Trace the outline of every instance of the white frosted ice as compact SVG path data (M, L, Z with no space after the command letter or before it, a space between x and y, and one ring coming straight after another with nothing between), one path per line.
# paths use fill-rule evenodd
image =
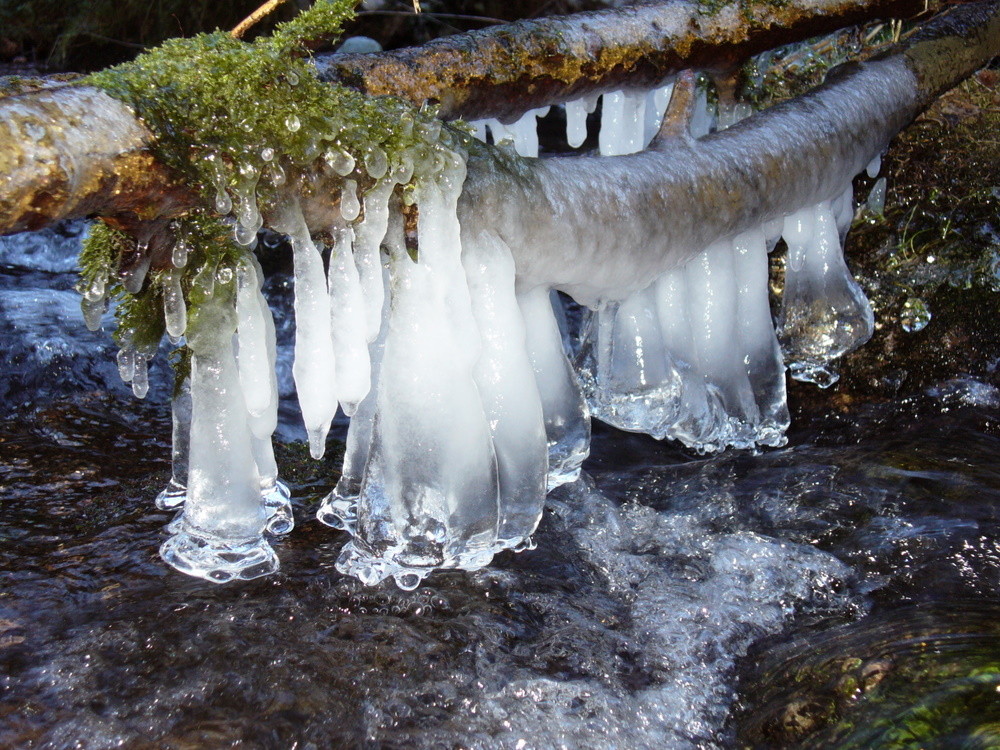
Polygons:
M496 548L499 506L497 469L489 425L472 373L480 348L461 261L461 242L454 208L462 175L451 177L452 185L443 190L435 184L424 184L418 194L419 263L404 255L393 264L392 303L377 390L377 399L370 451L357 510L357 536L344 549L337 567L370 583L393 575L401 586L412 588L434 567L478 568L489 562Z
M313 458L321 458L325 451L326 436L337 409L337 387L334 381L335 363L330 323L330 302L321 255L313 242L297 202L292 202L285 206L283 212L275 223L275 228L289 235L292 245L295 282L295 299L294 303L296 330L293 375Z
M564 351L560 332L553 311L549 291L545 286L518 293L518 301L524 321L527 351L534 371L542 406L548 445L548 489L576 480L579 475L581 465L589 453L590 431L589 413L576 377Z
M187 497L179 527L161 548L162 558L181 571L221 583L236 577L251 578L277 570L277 560L262 536L266 518L252 446L253 440L232 345L236 326L235 313L224 301L220 303L206 302L200 308L197 330L188 334L188 342L193 352L191 382L192 414Z
M349 227L340 227L333 230L334 241L331 249L328 270L328 284L330 296L331 330L336 366L337 397L346 415L352 416L369 391L371 383L371 370L367 340L368 328L365 303L358 271L354 261L353 249L354 231Z
M874 330L874 317L869 302L851 275L845 263L835 217L830 202L825 201L786 217L783 234L788 248L781 312L779 318L779 340L792 377L826 387L833 384L840 377L831 367L831 361L866 342Z
M574 148L579 148L587 138L587 102L583 99L577 99L566 102L564 106L566 117L566 133L568 145Z
M640 151L644 145L645 115L646 97L644 92L633 92L617 91L604 94L602 98L602 113L599 140L599 152L603 156L630 154Z
M382 309L385 293L382 258L380 246L386 234L389 217L389 201L394 185L393 181L388 179L377 182L365 196L365 216L363 221L354 228L355 236L353 247L354 261L356 263L364 306L366 341L371 343L378 335L382 320Z
M273 358L269 350L273 345L273 333L268 341L268 322L273 332L273 323L269 321L270 312L260 290L262 282L253 264L247 261L238 268L236 302L238 353L238 369L240 381L249 414L254 417L263 417L273 406L276 410L277 392L274 373Z
M463 263L468 281L473 313L480 333L482 348L473 375L489 424L498 467L500 497L498 543L504 546L517 547L526 541L540 520L547 487L547 442L541 402L533 368L526 349L524 321L514 291L515 271L509 248L493 234L468 232L463 236Z

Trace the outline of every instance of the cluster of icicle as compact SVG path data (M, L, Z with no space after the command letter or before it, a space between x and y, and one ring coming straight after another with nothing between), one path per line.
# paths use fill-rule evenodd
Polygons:
M549 489L576 478L589 449L591 413L623 429L676 439L699 451L782 444L788 421L784 376L786 361L793 376L825 385L835 380L830 361L866 340L872 330L872 310L842 260L842 240L854 212L850 185L835 202L822 202L713 245L625 299L606 299L587 315L574 370L564 344L559 297L547 286L519 287L510 250L498 236L477 227L459 225L456 208L465 176L465 157L452 150L416 182L417 254L410 256L398 187L413 175L379 168L374 186L359 198L356 181L345 178L338 209L322 236L331 238L328 249L318 245L291 190L271 226L290 237L294 258L296 332L293 373L312 455L321 458L331 423L339 407L350 419L342 476L316 513L321 522L351 534L336 567L370 585L390 577L409 590L436 568L482 568L499 550L529 548ZM195 331L188 329L179 280L189 249L179 241L163 278L166 329L174 341L184 335L193 354L190 380L174 399L174 476L156 501L162 509L181 509L160 552L176 569L217 582L272 573L279 565L265 534L288 533L293 524L288 491L278 479L271 440L277 417L274 323L261 291L261 271L249 252L236 271L211 269L194 283L209 287ZM639 94L618 92L604 96L599 144L601 155L631 154L650 145L672 93L667 86ZM474 123L481 137L507 141L523 156L538 156L537 119L545 113L534 109L514 124ZM789 248L777 333L768 302L768 254L781 236ZM122 375L140 397L145 391L145 365L151 354L124 347L119 359ZM261 221L251 189L235 206L237 241L250 243ZM695 137L740 119L738 110L714 117L703 96L689 127ZM586 118L595 101L565 104L568 142L576 147L586 138ZM83 300L89 322L99 323L95 291ZM220 213L235 209L220 196Z
M627 298L604 300L587 315L576 360L581 384L592 415L619 428L677 440L699 452L783 445L789 421L784 375L786 364L792 377L826 387L838 379L831 361L865 342L873 331L873 316L868 300L847 270L841 245L855 213L850 183L835 201L824 201L735 236L715 242L683 266L671 270ZM657 133L671 95L672 83L651 91L610 93L603 96L598 144L601 156L632 154L647 148ZM521 156L538 156L537 120L548 110L531 110L510 125L491 120L474 123L478 137L485 139L488 130L496 144L507 140ZM738 104L713 113L704 89L699 89L688 126L692 138L729 126L751 113L746 105ZM771 316L768 285L769 255L781 237L787 246L784 289L776 329ZM596 108L596 99L572 101L564 104L568 145L579 147L587 137L586 116ZM873 178L880 168L877 158L867 170Z

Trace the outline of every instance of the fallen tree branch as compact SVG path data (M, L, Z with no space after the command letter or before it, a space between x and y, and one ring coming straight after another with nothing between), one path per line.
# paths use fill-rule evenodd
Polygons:
M840 194L873 157L885 150L893 137L936 98L1000 54L1000 1L960 5L928 22L908 40L877 60L844 66L832 72L827 83L813 91L759 113L733 127L696 140L677 138L659 142L651 150L630 156L542 159L510 165L510 159L470 159L470 171L459 205L461 221L477 227L488 221L513 251L520 284L552 284L585 303L628 295L715 241Z
M373 95L396 95L417 104L427 101L440 103L442 118L513 118L530 109L623 87L651 88L682 69L692 68L726 72L760 51L876 18L912 17L926 8L922 0L792 0L788 2L731 2L711 14L693 0L672 0L615 9L518 22L441 38L420 46L381 53L317 57L321 79L343 83Z
M696 6L687 1L496 27L482 34L458 35L432 45L422 58L414 49L374 56L351 56L324 71L375 93L391 92L417 100L445 96L456 103L440 112L444 116L462 113L480 117L495 112L499 101L508 115L539 102L566 98L629 81L634 87L660 79L681 63L724 65L771 44L799 39L819 30L892 13L911 13L923 4L909 0L825 0L821 3L798 1L768 11L749 24L738 17L735 3L706 18L697 15ZM95 90L65 87L0 99L0 234L37 229L55 221L94 214L125 217L127 221L177 213L196 204L196 196L147 153L153 137L126 106ZM527 45L512 68L514 52L505 46L519 40ZM389 71L415 65L408 74L394 80ZM447 80L435 75L433 61L446 66ZM45 128L42 140L33 139L28 131ZM555 77L552 66L560 60L564 71ZM483 62L465 55L487 55ZM461 57L463 65L447 69Z

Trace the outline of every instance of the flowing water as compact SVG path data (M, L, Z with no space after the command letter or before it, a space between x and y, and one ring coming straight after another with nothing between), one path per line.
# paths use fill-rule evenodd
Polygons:
M321 463L310 463L303 444L283 444L277 456L295 503L297 529L275 543L282 569L275 577L220 587L175 573L157 557L169 517L152 502L169 477L169 384L162 357L152 369L150 396L138 403L118 379L109 335L84 329L70 262L80 229L72 226L0 242L0 642L0 747L497 748L874 747L996 747L1000 677L1000 504L1000 391L982 380L954 379L916 397L794 423L786 449L698 458L669 443L598 427L583 479L551 493L533 552L502 554L484 571L435 573L414 593L385 584L370 589L336 573L334 563L347 537L313 521L316 505L336 480L336 445ZM281 434L287 441L301 435L287 406ZM280 279L269 284L273 301L288 297Z

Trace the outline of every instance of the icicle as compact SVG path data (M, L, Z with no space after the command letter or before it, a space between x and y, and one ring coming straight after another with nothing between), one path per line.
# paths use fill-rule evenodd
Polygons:
M720 242L709 247L686 265L689 312L698 366L709 392L710 402L718 408L718 432L702 447L707 450L722 450L728 445L743 448L753 446L755 437L752 427L758 423L759 415L744 362L738 344L736 308L737 292L732 250L728 242Z
M881 170L881 154L877 154L866 167L867 176L872 179L876 178Z
M866 202L867 209L872 213L878 215L884 214L887 185L886 177L879 177L872 187Z
M278 567L277 557L263 537L265 515L251 443L251 433L232 348L236 324L231 294L217 296L200 306L196 327L188 332L188 342L193 352L191 381L192 411L188 495L177 531L161 546L160 553L164 560L180 571L218 583L236 579L249 579L274 572Z
M576 377L563 349L561 335L555 319L548 289L543 286L518 294L518 301L525 323L526 348L534 371L542 405L549 454L547 486L549 490L565 483L574 481L579 477L581 465L589 454L590 434L589 414Z
M134 358L134 363L133 376L131 381L133 393L137 398L142 399L147 395L149 387L147 358L141 353L137 352Z
M537 129L537 120L545 116L550 111L547 107L527 111L515 122L507 127L507 133L513 137L515 151L521 156L530 157L537 157L539 148Z
M853 221L855 212L853 198L853 184L849 184L841 194L833 203L833 211L836 219L836 223L842 245Z
M187 316L186 305L181 285L181 273L176 267L163 272L162 277L164 314L167 333L172 337L177 338L183 335L187 325Z
M287 234L292 243L295 284L294 308L296 328L293 373L304 422L309 438L311 455L318 459L324 455L327 432L337 410L336 385L332 382L335 371L335 363L330 326L330 304L321 255L314 245L297 200L287 205L275 225L276 229Z
M347 435L344 460L340 478L334 490L324 498L317 512L317 520L329 526L355 533L357 517L357 504L361 491L365 468L368 461L378 398L376 389L378 382L388 327L387 323L391 301L386 296L383 308L383 320L378 338L369 345L372 387L351 417ZM402 234L402 224L400 220L397 233ZM406 254L401 247L397 257ZM388 284L388 269L384 271ZM401 235L398 243L402 245Z
M707 97L707 90L703 85L697 88L694 105L694 110L689 125L689 132L692 138L699 138L711 132L715 126L715 117L709 105Z
M642 149L645 123L645 95L619 91L603 94L601 127L599 139L599 150L601 155L605 156L635 153Z
M485 143L487 140L486 129L488 120L476 120L474 121L468 121L468 125L473 129L473 135L479 140Z
M104 275L100 275L82 292L81 309L88 330L95 331L100 329L103 316L106 310L106 279Z
M171 400L172 424L172 474L167 486L158 495L155 500L156 507L165 511L176 510L184 504L186 497L186 489L189 467L190 433L191 429L192 407L190 377L185 377Z
M261 174L257 166L250 162L245 162L240 165L240 179L234 191L237 198L236 215L237 222L234 231L235 240L241 245L246 246L251 245L263 223L257 204L256 195L256 187Z
M783 360L772 320L769 300L767 242L762 227L739 235L732 241L734 256L734 275L738 285L737 306L736 311L741 352L759 415L759 422L753 425L756 443L760 445L779 446L786 442L784 435L790 422L787 401Z
M866 342L874 329L873 314L867 298L851 276L844 260L835 220L829 202L821 202L815 206L805 208L785 219L784 237L788 248L785 281L779 325L779 338L792 377L826 387L833 384L839 377L830 365L831 361Z
M485 123L491 134L494 145L499 145L505 142L514 143L514 136L505 125L496 119L487 119Z
M179 239L175 244L171 252L171 261L173 266L178 269L185 267L188 261L190 251L190 247L185 240Z
M367 342L372 342L378 335L382 319L382 306L385 293L384 286L381 244L386 234L389 215L389 203L394 187L394 178L380 181L365 195L365 219L355 227L354 256L363 298L365 321L365 337Z
M369 392L371 382L365 302L352 250L355 232L349 227L333 229L334 241L329 259L328 286L331 299L331 329L336 368L337 397L346 415L353 416L359 404Z
M128 346L124 346L117 352L117 362L119 374L123 382L127 384L132 381L135 373L135 366L136 354L135 350Z
M698 367L698 357L695 346L693 331L692 309L696 303L690 297L686 269L682 267L667 272L658 279L654 288L654 294L662 342L680 379L677 413L672 424L664 428L663 435L676 439L700 452L711 449L713 437L718 431L719 412L710 401L705 381Z
M675 419L680 386L680 377L662 341L653 291L648 288L635 293L620 303L611 303L591 314L584 332L578 363L584 393L594 416L624 430L643 432L661 439Z
M567 138L568 145L574 148L578 148L583 145L587 137L587 102L583 99L576 99L565 103Z
M265 319L266 303L263 311L259 300L261 283L253 265L248 260L237 269L237 289L236 300L238 355L238 371L248 413L252 416L259 416L265 413L276 399L276 388L272 390L273 369L268 352Z
M255 257L249 255L238 270L236 304L237 326L237 366L247 412L248 425L252 434L251 447L260 481L260 490L266 518L265 530L273 534L287 534L293 529L294 523L289 490L278 478L278 471L273 452L272 435L277 426L278 408L278 393L276 373L276 339L273 317L262 292L263 273Z
M498 545L518 549L530 546L530 537L540 520L547 487L547 443L541 402L532 366L526 347L524 322L514 292L515 267L509 248L496 235L482 233L473 235L463 250L463 263L468 281L473 311L482 341L482 351L473 373L489 424L497 460L500 496Z
M401 588L414 589L431 570L440 567L480 568L491 560L497 545L498 489L496 460L491 443L489 426L471 373L479 351L468 291L464 282L456 203L464 172L443 177L442 184L451 183L446 191L431 183L419 188L419 263L404 256L393 263L392 306L379 380L372 442L357 510L357 535L343 550L336 567L371 584L392 575Z
M137 294L142 290L146 276L151 264L152 257L147 248L140 246L138 254L133 261L131 266L121 271L121 282L126 291L132 294Z

